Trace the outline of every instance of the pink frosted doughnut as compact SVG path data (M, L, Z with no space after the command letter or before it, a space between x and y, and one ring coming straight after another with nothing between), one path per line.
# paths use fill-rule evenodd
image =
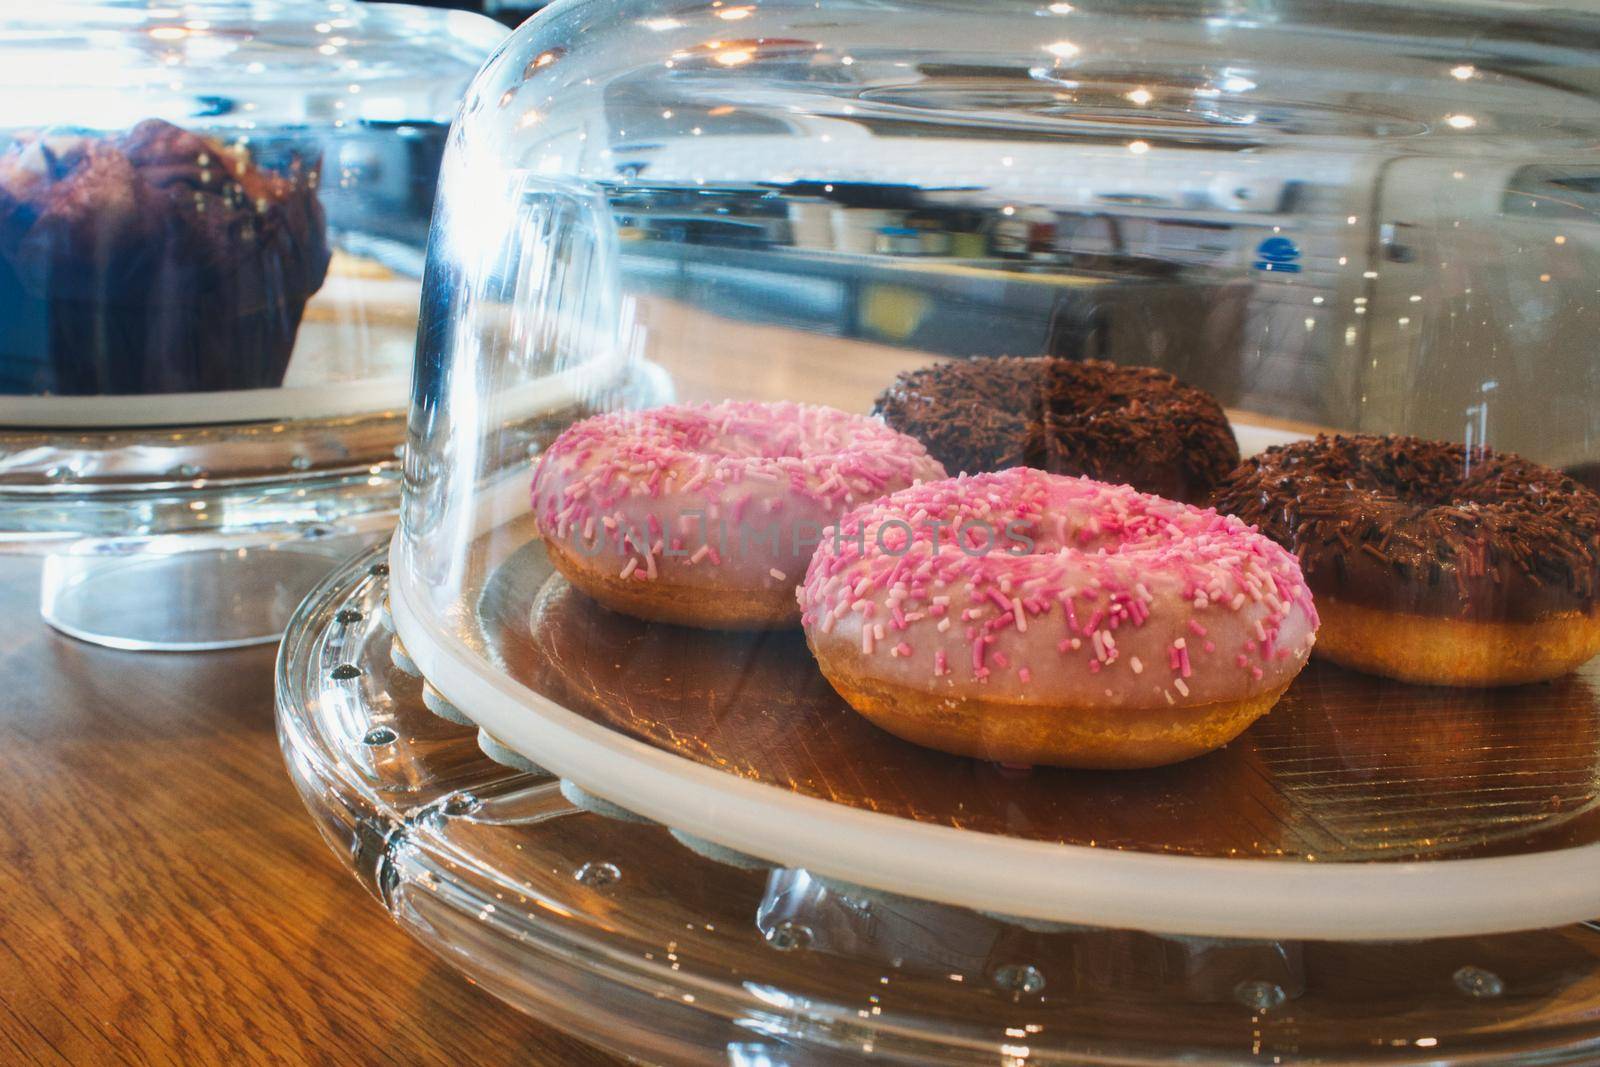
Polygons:
M1119 486L1018 468L920 485L854 510L820 544L798 593L807 639L829 681L852 706L885 729L918 744L999 762L1090 767L1155 766L1191 757L1226 743L1268 711L1302 668L1314 642L1318 616L1295 557L1237 519Z
M920 443L871 419L825 407L786 403L731 401L704 405L674 405L638 412L612 412L586 419L564 431L537 464L531 500L539 533L555 566L575 586L607 607L643 618L709 628L762 628L796 625L795 586L823 531L853 506L946 474Z

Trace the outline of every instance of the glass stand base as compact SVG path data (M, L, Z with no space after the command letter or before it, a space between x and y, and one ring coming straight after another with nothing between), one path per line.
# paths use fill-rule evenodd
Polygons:
M457 721L480 709L455 707L397 656L384 604L392 592L386 556L377 551L345 563L309 596L290 625L278 663L277 724L288 770L326 842L407 933L493 995L637 1062L686 1067L822 1067L861 1062L897 1067L1069 1067L1177 1063L1399 1065L1600 1063L1600 925L1583 923L1530 932L1381 942L1205 938L1027 921L855 886L800 867L773 867L654 823L620 819L573 783L495 761L508 756L503 740Z
M96 645L135 651L205 651L274 642L280 638L295 609L308 592L337 565L373 541L372 535L350 535L246 547L211 548L170 553L107 556L62 554L47 556L42 573L40 608L44 620L59 632Z

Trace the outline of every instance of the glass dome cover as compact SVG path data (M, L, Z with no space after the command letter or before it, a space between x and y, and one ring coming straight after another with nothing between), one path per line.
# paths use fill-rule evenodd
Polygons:
M446 151L427 273L402 510L388 589L400 654L493 749L554 773L595 809L658 820L705 854L803 869L838 883L1040 923L1083 923L1188 936L1370 940L1500 933L1591 917L1599 792L1593 653L1595 369L1595 16L1492 4L796 2L689 5L561 3L520 30L476 81ZM873 571L845 593L824 580L872 555L819 540L697 587L687 576L746 544L750 515L824 498L846 528L859 507L932 508L979 485L1045 493L1070 524L1087 494L1122 519L1157 517L1196 542L1223 531L1276 570L1186 586L1174 630L1142 628L1161 568L1043 599L970 566L877 602ZM882 725L920 699L902 660L976 704L997 689L1046 712L1146 694L1145 721L1200 708L1207 670L1274 710L1171 766L1085 773L991 748L987 759ZM951 475L1000 467L992 481L895 477L858 456L888 426ZM650 508L681 486L717 484L731 543ZM738 598L799 587L804 616L729 623ZM1036 700L1037 657L1072 657L1074 683ZM1078 567L1115 567L1045 536L1047 509L1023 538ZM1503 582L1582 606L1523 616ZM1230 613L1264 601L1273 614L1227 648ZM1558 644L1570 658L1531 686L1517 668ZM1552 571L1524 542L1534 534L1575 553ZM1070 480L1084 474L1185 499L1174 503ZM1116 392L1104 433L1077 406ZM1214 449L1180 433L1192 418L1226 437ZM828 663L834 624L861 649ZM840 682L848 668L893 695L882 699ZM927 399L920 419L896 413L910 395ZM1145 466L1109 464L1126 444Z
M10 425L116 425L218 422L378 411L399 401L410 353L405 279L418 273L439 143L465 82L500 36L486 20L390 5L308 2L160 4L73 1L9 13L0 46L5 115L3 293L7 308L0 421ZM269 390L278 394L192 400L182 394Z
M279 663L280 728L293 775L335 846L407 927L501 996L572 1023L571 1003L624 1019L604 1040L654 1062L1146 1062L1167 1058L1439 1062L1526 1055L1584 1062L1598 1040L1579 976L1593 970L1600 741L1592 652L1596 379L1593 368L1598 20L1511 3L1031 3L922 0L659 4L568 1L520 29L475 81L446 149L426 274L400 527L387 559L353 562L306 604ZM1056 552L1020 552L1017 567L1096 567L1094 593L1004 584L929 533L914 561L968 569L829 586L907 541L761 545L769 520L821 505L843 535L860 509L928 506L977 486L1057 494L1019 532ZM910 730L901 714L947 694L958 707L1089 718L1104 687L1142 725L1207 713L1201 689L1222 676L1271 712L1163 766L1081 770ZM1048 520L1080 533L1083 496L1181 533L1184 566L1224 535L1271 566L1172 593L1159 553L1130 581L1097 531L1075 552ZM1568 659L1531 685L1503 677L1561 646ZM678 496L717 482L687 530ZM1080 483L1084 473L1184 500ZM903 438L900 469L870 449ZM1130 381L1132 400L1090 404Z

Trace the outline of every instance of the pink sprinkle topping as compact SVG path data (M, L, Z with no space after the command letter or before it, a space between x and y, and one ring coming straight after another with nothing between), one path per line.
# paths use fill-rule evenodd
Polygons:
M1063 692L1100 694L1117 704L1198 694L1193 679L1237 656L1241 668L1291 678L1300 657L1275 653L1308 647L1318 621L1295 557L1237 519L1112 485L1017 468L997 473L928 482L873 500L840 519L841 537L823 536L797 593L808 630L836 623L871 632L874 645L891 626L897 643L931 642L935 677L956 676L940 686L982 683L1012 690L1025 683L1040 701L1061 700ZM1172 673L1166 689L1132 682L1163 649ZM1026 555L1006 551L1005 531L1023 530L1034 547ZM997 531L995 551L976 551L985 539L962 530L977 522ZM1091 689L1072 689L1097 673L1106 677ZM1220 661L1198 655L1195 649L1222 653ZM1267 649L1253 669L1258 646Z
M787 572L786 561L802 559L808 553L792 545L811 522L810 537L856 503L943 477L944 471L920 443L871 418L824 407L782 402L731 401L604 413L569 426L537 460L530 499L539 534L546 541L581 535L591 545L602 527L601 549L621 572L629 555L643 556L628 577L655 577L658 570L734 562L738 576L693 580L755 583L770 571ZM777 538L756 537L752 553L738 542L759 515L775 516ZM758 567L741 566L747 553L759 559Z

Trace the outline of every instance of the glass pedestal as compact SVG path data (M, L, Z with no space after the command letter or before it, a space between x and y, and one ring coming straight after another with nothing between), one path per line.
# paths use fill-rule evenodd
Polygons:
M401 417L393 412L372 415L171 428L0 430L0 552L44 556L39 610L49 625L78 639L126 650L194 651L276 641L301 598L337 564L383 536L394 524L399 500Z

